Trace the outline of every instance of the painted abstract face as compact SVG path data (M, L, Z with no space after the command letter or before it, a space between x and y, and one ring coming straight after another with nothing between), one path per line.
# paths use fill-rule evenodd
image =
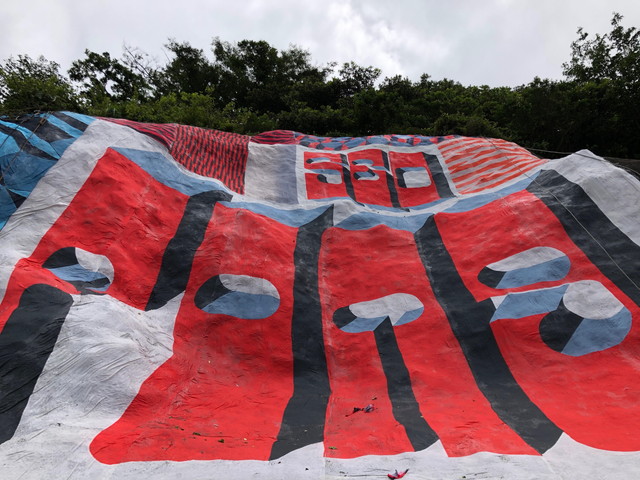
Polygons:
M273 461L320 444L325 458L341 460L425 451L439 445L450 458L483 453L539 456L553 448L563 433L585 446L612 451L639 451L636 377L638 289L625 267L638 248L577 185L551 169L474 195L471 173L456 176L455 166L419 149L369 147L330 153L299 146L293 149L293 194L288 204L263 200L250 191L238 196L215 182L179 170L162 153L136 148L111 147L101 154L78 189L27 254L12 267L0 311L3 395L0 399L3 448L11 448L13 435L50 430L75 416L90 419L91 427L69 442L86 449L99 464L114 465L132 462L246 460ZM247 167L254 185L262 170L268 198L278 194L272 167L258 161Z

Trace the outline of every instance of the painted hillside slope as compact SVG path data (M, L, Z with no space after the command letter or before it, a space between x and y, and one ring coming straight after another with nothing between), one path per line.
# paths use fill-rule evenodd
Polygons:
M399 478L407 470L407 479L496 478L525 479L634 478L640 475L640 328L635 323L640 316L640 185L636 179L586 150L559 160L541 160L517 145L497 139L388 135L354 138L324 138L287 131L268 132L251 137L174 124L152 125L59 112L0 121L0 477L29 479L320 478Z

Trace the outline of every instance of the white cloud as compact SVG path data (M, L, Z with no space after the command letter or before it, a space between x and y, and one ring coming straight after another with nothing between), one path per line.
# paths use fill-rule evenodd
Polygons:
M82 57L84 48L120 56L123 43L138 47L163 61L162 45L171 37L209 51L211 39L218 35L222 40L264 39L281 50L293 44L309 49L315 62L321 64L334 60L341 63L352 60L363 66L373 65L383 69L383 76L405 75L416 81L423 72L437 78L449 77L464 84L515 85L530 82L534 76L561 78L561 64L569 59L571 42L575 39L578 25L591 33L609 31L612 11L625 15L624 26L640 25L640 4L635 0L612 0L605 2L570 0L490 0L483 2L464 0L446 2L431 0L337 0L315 1L283 0L276 2L253 0L230 2L223 0L57 0L32 0L27 8L15 2L1 2L0 7L0 27L4 38L0 45L0 60L23 52L35 56L42 54L68 68L72 60Z

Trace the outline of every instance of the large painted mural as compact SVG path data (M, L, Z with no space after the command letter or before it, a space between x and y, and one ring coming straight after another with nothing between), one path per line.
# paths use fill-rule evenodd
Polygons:
M635 325L640 315L640 182L587 150L558 160L543 160L514 144L499 139L386 135L355 138L325 138L281 130L251 137L174 124L153 125L60 112L0 120L0 468L1 478L161 478L497 478L530 479L631 478L640 475L640 328Z

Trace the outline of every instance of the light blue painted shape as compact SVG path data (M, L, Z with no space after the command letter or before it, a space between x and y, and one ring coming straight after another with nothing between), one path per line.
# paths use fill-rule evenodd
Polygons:
M569 271L571 265L568 257L564 255L555 259L528 267L507 271L496 287L497 289L510 288L514 288L546 281L556 281L565 277Z
M157 152L125 148L114 148L114 150L122 154L134 162L161 183L182 193L189 196L208 191L223 191L229 193L234 193L212 179L198 178L186 175L177 165L169 161L161 154Z
M366 212L362 212L349 216L335 226L347 230L365 230L380 225L384 225L397 230L402 230L414 233L421 228L429 217L433 215L433 213L416 214L404 216L392 216Z
M517 319L529 316L551 312L557 309L569 285L563 285L555 288L528 291L530 292L514 293L508 294L496 310L490 321L491 322L502 319Z
M253 294L236 291L232 291L218 298L203 308L204 311L213 314L222 314L244 319L260 319L268 317L274 314L279 307L280 302L279 299L269 295Z
M368 318L358 317L352 321L348 324L341 328L342 331L349 333L360 333L375 330L388 316L380 316L378 317Z
M369 166L373 165L373 160L369 159L357 159L351 162L353 163L351 164L360 166L361 165L365 165Z
M417 319L421 316L424 311L424 307L420 307L420 308L405 312L398 320L398 321L394 323L394 326L398 326L406 324L411 322Z
M313 157L306 160L306 164L311 165L312 165L320 163L330 163L342 165L342 162L336 160L328 157Z
M383 137L377 136L373 136L366 139L366 143L369 144L378 144L385 145L389 143L389 141Z
M366 170L368 171L363 171L355 172L353 176L354 176L355 180L375 180L379 178L379 177L376 173L371 170Z
M95 121L97 119L94 117L78 113L66 111L61 112L87 125L89 125Z
M345 146L348 148L352 148L365 144L365 139L361 137L357 137L353 139L346 142L345 141Z
M52 115L47 116L47 121L72 137L77 138L84 133L80 130L79 130L60 119ZM68 115L70 114L64 112Z
M236 202L229 202L223 201L219 203L225 207L232 208L244 209L270 218L279 222L285 225L297 228L312 221L326 211L331 206L326 206L310 209L300 209L288 210L275 208L262 203L244 202L240 201Z
M89 282L101 279L108 278L98 272L90 271L78 264L73 265L49 269L50 271L63 280L70 282L76 281Z
M348 333L360 333L375 330L387 317L386 315L367 318L369 317L357 317L342 328L341 330ZM424 307L405 312L394 324L394 326L400 326L412 322L421 316L424 311Z
M617 345L621 343L630 331L632 323L632 316L630 311L624 306L618 313L607 319L584 319L578 327L561 353L576 357L603 350Z

